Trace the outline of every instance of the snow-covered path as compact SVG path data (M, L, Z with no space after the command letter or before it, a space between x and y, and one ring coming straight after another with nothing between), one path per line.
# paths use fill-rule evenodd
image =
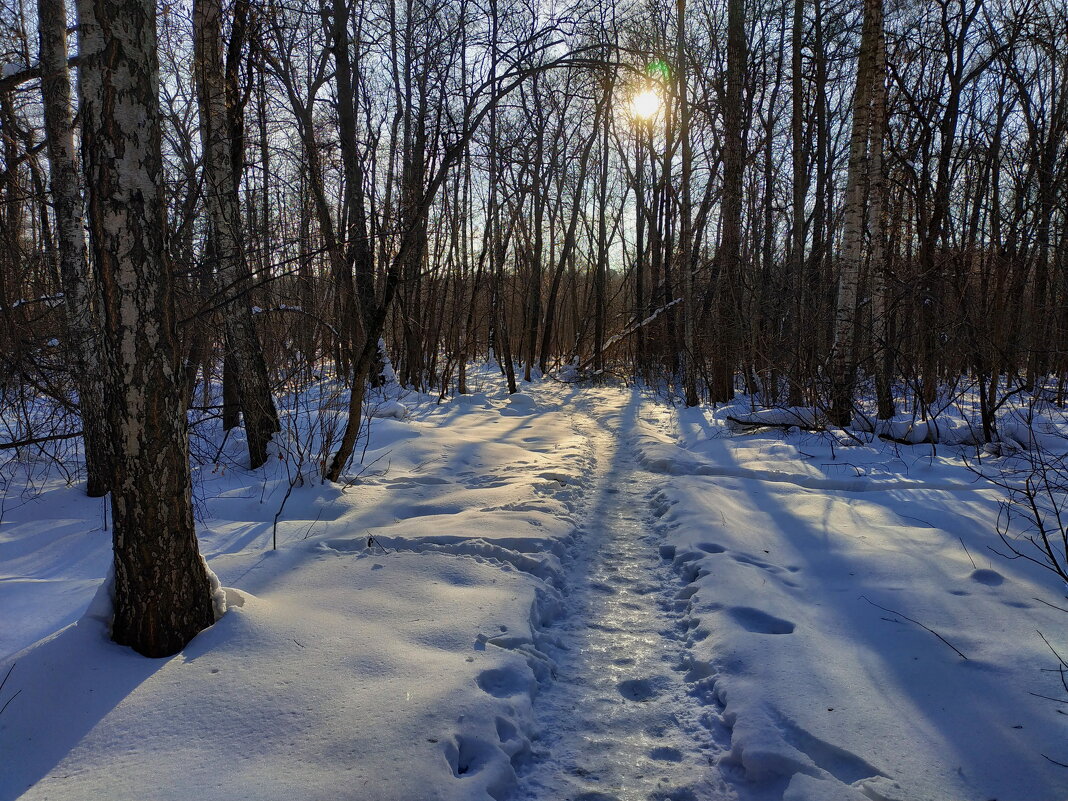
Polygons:
M697 689L690 670L677 594L681 586L678 575L658 555L659 538L649 504L664 480L642 469L623 444L639 415L638 395L633 394L626 405L611 411L582 404L575 420L578 430L590 439L596 459L593 484L586 493L585 519L568 558L566 616L548 632L557 644L549 650L557 665L556 682L536 700L537 738L533 744L533 760L521 782L519 798L526 800L569 799L576 801L684 801L734 798L713 765L729 747L729 732L719 723L713 698Z

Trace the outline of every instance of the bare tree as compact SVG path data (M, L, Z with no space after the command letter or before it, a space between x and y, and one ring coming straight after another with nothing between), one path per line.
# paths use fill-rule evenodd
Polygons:
M239 145L235 147L238 109L232 91L227 91L222 64L221 2L217 0L196 0L193 4L194 45L205 181L205 198L210 220L213 249L218 267L219 289L227 301L224 307L227 351L230 356L246 433L250 465L255 470L267 460L267 446L271 437L280 427L271 392L266 363L257 336L248 294L250 273L244 250L237 176L244 157ZM248 3L238 2L232 37L240 37L247 23Z

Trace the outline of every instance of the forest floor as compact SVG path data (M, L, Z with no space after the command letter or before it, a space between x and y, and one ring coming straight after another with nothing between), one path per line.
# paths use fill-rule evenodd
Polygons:
M642 389L539 382L510 397L492 373L480 373L473 394L444 401L414 393L373 403L369 440L345 487L318 483L315 438L337 420L307 393L289 399L275 460L255 473L241 467L243 440L203 426L194 442L196 503L201 551L227 591L228 611L178 656L148 660L108 641L106 583L111 541L103 505L42 460L4 466L0 527L0 717L0 799L317 799L502 801L865 801L1059 801L1067 797L1068 708L1051 648L1068 653L1065 589L1048 570L994 554L1002 492L970 471L962 448L907 446L792 430L735 434L725 419L742 408L677 410Z

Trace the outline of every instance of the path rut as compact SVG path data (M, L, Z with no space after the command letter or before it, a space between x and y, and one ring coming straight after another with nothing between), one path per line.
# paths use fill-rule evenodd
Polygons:
M683 801L734 799L738 796L715 765L730 746L729 731L721 724L716 703L702 683L690 680L685 634L687 624L678 595L683 585L679 576L658 556L659 539L649 502L665 478L642 470L628 450L625 435L637 412L633 402L616 413L591 415L587 405L576 414L576 427L590 439L598 463L587 496L590 505L569 557L566 593L568 612L548 633L556 640L549 653L557 663L556 680L536 699L535 710L537 725L530 763L521 779L518 800L535 801Z

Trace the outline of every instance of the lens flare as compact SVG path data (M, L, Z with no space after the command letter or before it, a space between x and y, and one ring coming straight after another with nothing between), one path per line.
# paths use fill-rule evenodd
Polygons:
M631 98L630 109L633 116L640 119L651 119L661 110L662 102L659 93L655 90L650 88L637 93Z

